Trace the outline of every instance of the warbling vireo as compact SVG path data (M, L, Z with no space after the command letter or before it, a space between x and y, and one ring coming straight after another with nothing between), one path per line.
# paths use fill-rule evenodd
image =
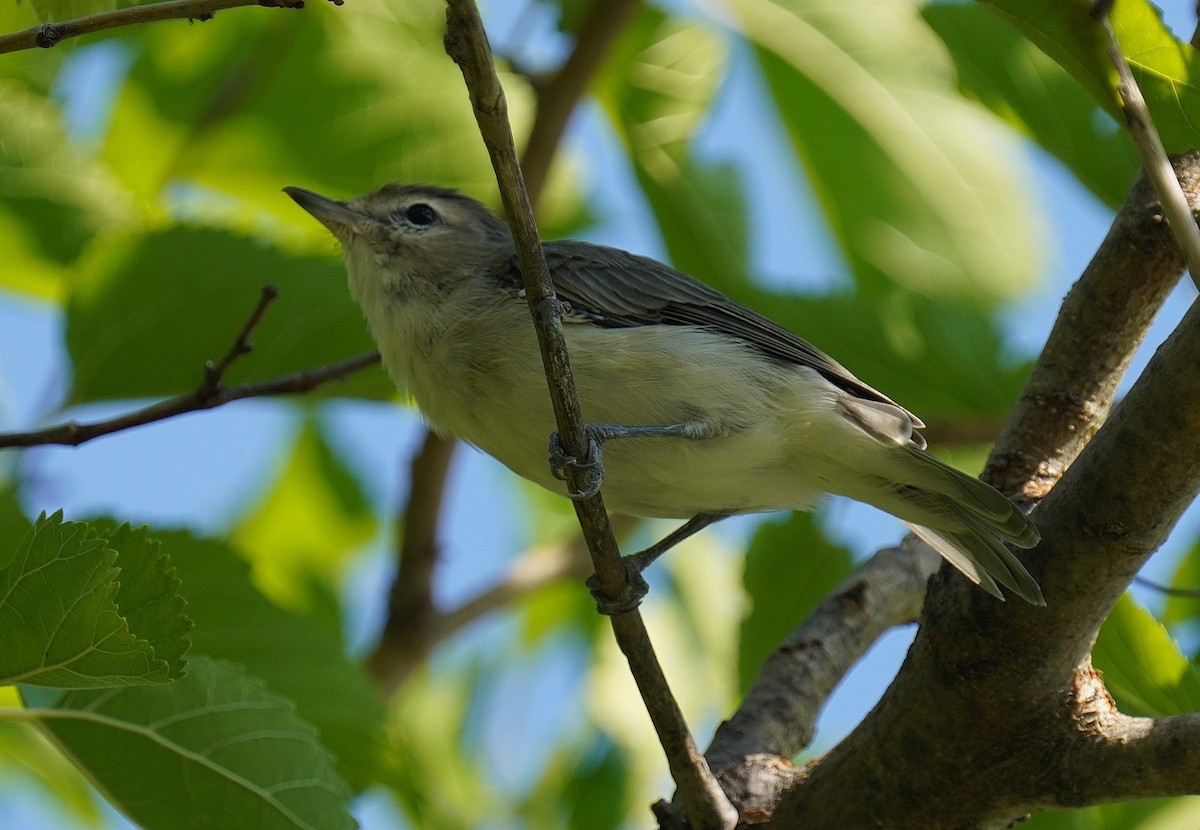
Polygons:
M1031 522L1001 493L926 454L919 419L796 335L705 285L657 261L608 247L561 240L543 246L557 295L565 305L565 333L582 411L599 439L622 438L604 447L603 496L613 511L648 517L693 518L689 530L731 514L808 508L825 492L848 496L897 516L968 578L1001 599L998 582L1032 603L1045 604L1039 586L1004 543L1031 548L1040 537ZM546 381L508 226L477 201L439 186L390 184L352 201L336 201L300 188L284 189L296 202L333 232L344 251L351 293L363 310L392 380L409 392L433 429L476 445L523 477L562 493L545 448L555 426Z

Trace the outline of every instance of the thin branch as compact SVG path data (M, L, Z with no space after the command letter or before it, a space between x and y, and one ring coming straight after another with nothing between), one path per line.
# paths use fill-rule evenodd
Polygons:
M223 384L224 374L238 358L252 350L250 337L278 292L273 285L263 287L259 301L227 352L216 363L206 362L201 382L194 390L109 419L88 423L71 421L27 432L0 433L0 448L57 445L77 446L93 439L192 412L211 409L241 399L306 393L332 381L342 381L354 373L379 362L379 353L368 353L321 367L296 372L270 379L229 387Z
M1144 98L1125 58L1108 16L1111 3L1101 3L1096 6L1101 25L1109 40L1108 55L1118 72L1119 83L1117 89L1121 99L1129 130L1142 158L1145 174L1152 183L1179 246L1183 252L1194 283L1200 288L1200 231L1170 163Z
M409 465L409 491L408 502L398 526L399 552L397 572L389 593L388 612L379 641L366 663L368 670L381 684L386 693L394 692L437 639L433 630L439 617L432 600L433 575L438 553L437 535L449 467L456 443L427 430L421 446Z
M562 330L561 312L541 248L538 232L522 177L506 111L506 104L477 8L472 0L448 0L446 49L463 72L480 131L490 155L514 237L517 256L546 371L559 435L567 452L578 458L588 458L588 446ZM610 617L618 644L626 656L695 828L732 828L737 821L736 812L725 797L693 739L665 679L637 609ZM617 603L631 599L632 585L621 558L601 497L597 494L574 502L602 591ZM569 485L576 493L585 490L583 470L570 470Z
M368 661L368 667L390 692L410 673L411 665L457 626L433 610L431 577L437 545L438 519L448 467L453 456L454 441L426 431L421 453L416 456L410 470L409 502L404 507L397 555L400 564L390 592L389 613L378 645ZM539 92L537 113L521 164L532 205L536 208L551 162L559 146L563 127L627 15L613 13L636 4L634 0L597 0L576 39L575 48L549 84ZM497 599L504 594L499 590L490 597ZM461 609L482 614L482 609Z
M248 6L299 9L304 7L304 0L168 0L163 2L117 9L60 22L48 22L17 32L0 35L0 54L35 48L50 48L67 39L120 27L171 19L210 20L218 10ZM344 0L330 0L337 6Z
M1200 589L1175 587L1157 582L1141 576L1137 576L1133 581L1138 584L1167 596L1189 599L1200 599Z

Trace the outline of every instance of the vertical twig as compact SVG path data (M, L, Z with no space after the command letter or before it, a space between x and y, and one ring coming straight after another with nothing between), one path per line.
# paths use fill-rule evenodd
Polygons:
M1200 288L1200 231L1178 181L1139 87L1125 58L1108 16L1111 3L1100 2L1093 8L1109 40L1108 55L1117 71L1119 81L1117 89L1130 133L1141 156L1146 177L1153 185L1174 236L1183 254L1194 283Z
M541 248L537 227L521 174L507 113L506 103L479 14L473 0L448 0L446 50L462 70L482 137L490 155L514 237L518 259L545 366L559 434L566 451L581 459L588 456L588 445L562 330L561 311ZM717 783L687 727L677 703L669 689L637 609L611 617L615 637L628 660L693 825L699 828L733 828L738 816ZM599 494L574 502L602 590L617 603L629 598L631 588L602 500ZM579 492L585 488L582 470L569 471L571 488Z

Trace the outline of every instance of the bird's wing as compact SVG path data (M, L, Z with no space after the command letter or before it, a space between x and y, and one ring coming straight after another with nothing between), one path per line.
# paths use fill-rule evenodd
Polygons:
M732 300L707 285L660 262L613 248L575 241L557 241L543 246L558 298L570 306L570 316L603 327L629 327L653 324L698 326L742 340L766 356L816 370L831 383L859 400L892 406L904 413L916 428L924 426L920 419L860 380L826 354L768 318ZM518 288L521 278L514 257L496 276ZM919 435L912 438L920 445Z

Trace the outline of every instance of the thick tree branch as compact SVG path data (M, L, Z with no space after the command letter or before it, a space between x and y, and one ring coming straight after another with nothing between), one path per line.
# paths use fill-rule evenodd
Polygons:
M541 248L538 232L522 177L507 116L505 98L494 69L490 48L477 9L471 0L448 0L446 50L462 69L480 131L491 157L516 247L517 256L546 371L558 431L566 451L579 459L590 456L562 329L561 312ZM697 748L663 674L637 608L611 617L614 633L642 695L693 825L699 828L729 828L736 822L736 815ZM632 599L632 588L599 494L573 501L603 593L618 603ZM582 470L571 470L568 483L574 492L583 492L586 486Z
M1135 185L1089 265L1065 298L1051 332L981 477L1003 491L1029 503L1044 497L1096 433L1111 408L1118 386L1160 307L1180 277L1185 263L1167 228L1151 186L1143 179ZM1200 200L1200 153L1191 152L1174 161L1176 173L1193 206Z
M931 594L918 636L898 677L881 702L848 739L810 770L803 783L782 799L773 819L781 826L860 826L884 814L893 828L963 827L1015 818L1030 807L1062 804L1078 773L1076 758L1096 736L1096 720L1082 702L1106 696L1087 666L1087 656L1100 623L1139 568L1161 542L1200 487L1200 385L1194 381L1200 360L1200 310L1194 306L1111 417L1035 512L1044 539L1027 563L1047 594L1047 608L996 602L946 579ZM970 759L970 776L962 775L963 759Z
M116 9L62 22L48 22L17 32L0 35L0 54L35 48L50 48L67 39L120 27L171 19L204 20L211 19L217 11L244 6L257 6L298 9L303 8L304 0L168 0L162 2ZM340 6L343 0L330 0Z
M235 361L253 349L250 337L278 292L273 285L263 287L259 301L227 352L215 363L210 362L205 365L201 383L192 391L110 419L83 424L73 421L25 432L0 433L0 448L46 445L65 445L76 446L96 438L192 412L210 409L241 399L306 393L332 381L342 381L357 371L378 364L379 354L371 352L321 367L296 372L271 379L229 387L224 384L224 375Z

